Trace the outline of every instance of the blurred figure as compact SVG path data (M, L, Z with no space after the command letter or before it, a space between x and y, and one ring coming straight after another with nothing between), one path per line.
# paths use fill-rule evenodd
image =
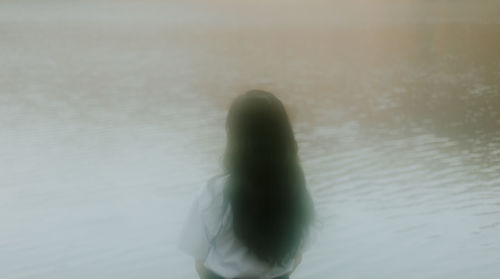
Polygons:
M289 119L281 101L268 91L252 90L236 98L229 110L226 122L227 144L224 156L224 173L213 177L204 185L196 198L182 232L180 248L195 258L195 266L200 278L288 278L300 262L310 234L309 230L315 215L313 202L306 188L306 181L299 161L297 146Z

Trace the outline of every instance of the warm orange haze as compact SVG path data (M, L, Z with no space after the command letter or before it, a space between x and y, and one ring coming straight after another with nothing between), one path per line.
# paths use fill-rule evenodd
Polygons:
M452 278L456 279L497 278L500 274L500 53L500 1L381 1L81 1L44 1L0 1L0 158L0 278L197 278L191 259L176 249L180 228L195 192L212 176L219 172L226 138L224 124L228 106L235 96L254 88L271 91L283 101L291 117L309 190L317 207L322 228L291 278Z

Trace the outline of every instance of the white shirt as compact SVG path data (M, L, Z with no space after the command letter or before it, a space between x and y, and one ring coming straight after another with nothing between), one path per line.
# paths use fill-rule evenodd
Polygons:
M232 216L231 207L229 203L224 204L223 193L224 182L230 175L221 175L213 178L205 185L201 189L196 198L189 213L187 221L182 229L179 247L185 252L204 263L205 267L219 275L226 278L253 278L268 279L280 276L291 271L293 267L293 259L284 266L271 266L255 257L235 236L232 229Z

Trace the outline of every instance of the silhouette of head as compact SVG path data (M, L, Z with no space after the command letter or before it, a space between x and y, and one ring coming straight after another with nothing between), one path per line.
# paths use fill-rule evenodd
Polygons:
M259 258L273 265L280 264L285 264L294 257L313 217L313 205L305 186L305 179L299 162L297 145L287 113L281 101L271 93L260 90L251 90L236 98L230 107L226 121L227 143L224 159L224 168L230 175L225 191L227 197L232 205L234 234Z

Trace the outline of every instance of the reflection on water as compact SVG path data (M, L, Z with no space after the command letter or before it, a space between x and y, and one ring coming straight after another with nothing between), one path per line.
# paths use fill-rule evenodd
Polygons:
M117 3L39 6L36 1L25 7L8 1L1 4L0 91L0 176L0 278L195 278L191 260L176 250L177 234L195 190L219 170L224 143L224 119L228 103L237 94L256 87L277 93L287 106L294 123L307 180L321 216L323 226L314 245L297 271L296 278L494 278L500 276L500 54L500 29L496 23L472 20L425 22L340 23L334 20L329 25L266 21L266 28L246 17L220 17L214 9L203 13L189 7L151 1L147 4Z

